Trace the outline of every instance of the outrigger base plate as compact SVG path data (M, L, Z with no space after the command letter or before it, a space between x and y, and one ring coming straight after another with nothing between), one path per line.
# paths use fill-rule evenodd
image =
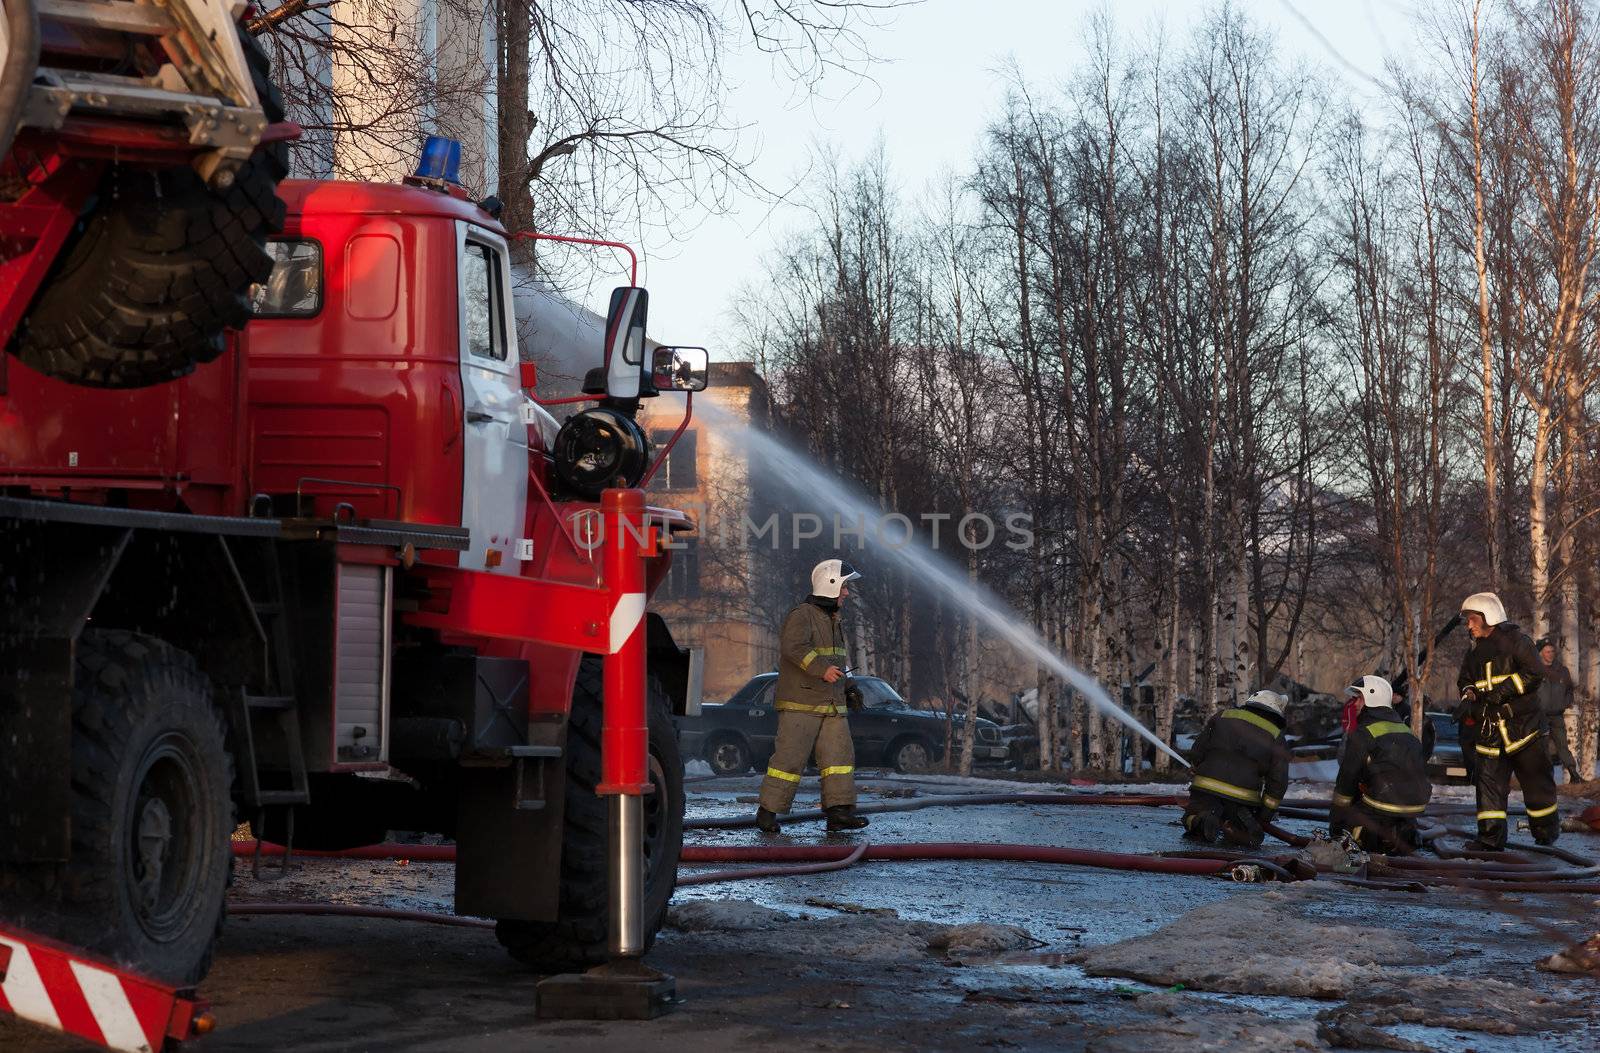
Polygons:
M537 984L537 1012L540 1019L595 1020L649 1020L668 1012L677 1004L675 979L645 965L637 959L623 957L580 974L564 974L546 978Z

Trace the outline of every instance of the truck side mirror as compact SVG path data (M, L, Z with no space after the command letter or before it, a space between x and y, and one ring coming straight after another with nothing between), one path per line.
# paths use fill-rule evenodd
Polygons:
M653 352L652 381L656 390L703 391L708 385L708 351L703 347L658 347Z
M607 318L604 367L606 380L605 393L610 399L635 400L640 397L645 366L644 361L648 295L646 289L635 287L619 287L612 292Z

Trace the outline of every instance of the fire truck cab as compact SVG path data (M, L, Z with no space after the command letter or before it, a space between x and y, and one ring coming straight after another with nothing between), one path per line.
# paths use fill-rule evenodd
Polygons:
M682 778L670 717L698 706L698 656L680 648L645 601L666 573L673 533L691 528L684 515L641 505L652 450L632 418L641 396L705 386L704 350L646 348L644 290L618 289L584 407L560 424L534 399L515 321L509 234L489 211L467 200L447 166L400 185L315 181L281 183L288 218L267 244L275 267L253 295L253 318L220 358L171 383L120 391L72 385L0 356L0 583L0 741L19 744L0 753L0 919L179 983L203 976L222 915L234 824L249 820L258 838L317 850L377 843L393 830L442 833L458 842L456 911L497 919L500 939L516 957L547 971L642 952L663 920L681 846ZM643 900L632 935L608 932L607 852L627 852L643 869ZM632 776L609 755L613 725L647 743ZM637 805L619 820L608 795ZM622 848L606 846L606 829L625 831Z

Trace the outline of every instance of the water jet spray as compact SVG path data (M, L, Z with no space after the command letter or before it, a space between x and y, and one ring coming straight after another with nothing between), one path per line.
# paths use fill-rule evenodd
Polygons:
M1007 604L986 587L969 581L943 555L910 537L904 544L881 544L873 550L887 555L904 569L920 575L976 617L992 631L1077 690L1097 711L1119 722L1187 768L1189 762L1110 698L1100 684L1061 657ZM865 523L881 513L877 505L768 433L752 428L714 405L706 407L702 417L740 447L748 451L753 462L764 462L773 478L797 496L829 506L833 512ZM856 535L866 544L865 532Z

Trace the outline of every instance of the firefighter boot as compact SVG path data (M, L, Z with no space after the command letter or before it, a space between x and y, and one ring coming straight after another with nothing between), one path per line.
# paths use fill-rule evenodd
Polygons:
M758 807L755 820L757 828L763 833L772 834L778 833L780 829L777 814L763 807Z
M1196 812L1183 815L1183 823L1185 830L1184 839L1215 845L1220 834L1220 821L1218 816L1211 812Z
M1254 816L1242 815L1234 815L1223 820L1220 827L1221 836L1226 843L1248 848L1258 848L1264 841L1265 833Z
M1493 852L1504 852L1507 835L1506 820L1489 820L1479 819L1478 824L1478 836L1465 842L1464 846L1467 850Z
M855 830L867 827L870 822L864 817L856 814L853 806L836 806L825 809L827 831L833 832L838 831Z

